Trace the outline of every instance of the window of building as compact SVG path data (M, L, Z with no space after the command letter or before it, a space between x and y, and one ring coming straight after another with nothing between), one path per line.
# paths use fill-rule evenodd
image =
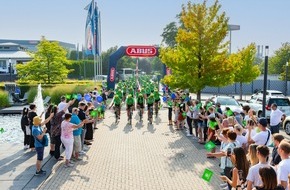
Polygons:
M7 69L7 67L6 60L0 60L0 68L3 69Z

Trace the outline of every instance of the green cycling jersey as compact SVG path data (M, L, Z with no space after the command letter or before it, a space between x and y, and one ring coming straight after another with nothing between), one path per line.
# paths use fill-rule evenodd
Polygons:
M158 91L156 92L155 90L153 94L154 94L154 100L160 100L160 95Z
M120 105L121 104L121 100L118 96L118 98L114 98L114 104L116 105Z
M147 104L153 104L154 102L154 97L150 96L149 96L147 100Z
M142 96L138 96L137 101L139 104L144 104L144 97Z
M126 104L129 105L133 105L134 103L134 98L132 97L128 97L126 101Z

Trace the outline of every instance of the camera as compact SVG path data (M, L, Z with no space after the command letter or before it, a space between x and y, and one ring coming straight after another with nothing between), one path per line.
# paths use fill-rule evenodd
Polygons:
M231 148L228 148L227 151L227 156L229 157L230 156L232 152Z

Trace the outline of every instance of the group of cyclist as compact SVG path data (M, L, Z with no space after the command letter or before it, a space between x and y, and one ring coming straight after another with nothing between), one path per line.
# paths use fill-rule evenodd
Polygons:
M120 118L120 114L122 105L124 102L126 106L128 122L131 124L133 110L134 112L136 106L139 111L140 121L141 122L143 117L145 105L147 104L148 116L148 120L150 124L152 124L153 116L153 106L155 109L156 118L158 115L158 111L161 105L160 98L161 95L159 93L157 84L149 81L146 78L142 80L140 77L138 82L132 78L129 80L119 83L115 91L111 106L108 108L114 107L116 118L116 123Z

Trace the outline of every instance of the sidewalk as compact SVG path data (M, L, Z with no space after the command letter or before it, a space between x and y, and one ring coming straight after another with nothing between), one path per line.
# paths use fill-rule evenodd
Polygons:
M23 144L2 144L0 147L0 189L3 190L10 189L8 190L13 190L28 189L26 190L36 189L40 186L51 173L54 170L58 167L60 163L58 162L48 154L49 150L49 146L45 148L43 163L42 161L43 168L47 173L43 176L34 176L36 170L35 166L36 160L36 151L32 152L29 150L23 150Z
M171 127L167 126L167 109L162 109L159 114L159 118L154 120L153 125L147 125L147 112L145 112L143 124L138 122L139 117L134 111L132 127L126 124L126 114L123 108L120 122L117 126L114 124L115 118L111 111L106 111L106 119L98 125L99 129L95 131L93 144L88 151L83 160L76 163L74 167L70 168L63 168L63 162L58 162L53 158L48 155L49 147L45 148L43 167L48 173L44 176L34 176L35 171L36 153L22 150L22 144L2 144L0 147L0 190L18 190L23 189L27 190L36 189L82 189L103 190L107 189L133 190L141 189L146 190L190 190L211 190L218 189L221 182L219 178L219 159L212 160L205 157L206 152L203 146L197 143L195 139L186 136L184 131L176 131ZM205 169L213 170L214 174L210 182L204 181L201 177Z
M168 190L172 189L185 190L191 189L196 190L219 189L220 180L219 177L219 159L212 160L206 159L204 147L191 137L186 137L184 131L176 131L171 127L167 126L167 109L160 109L159 118L154 120L153 125L147 125L147 111L145 112L143 124L138 122L139 117L134 111L132 127L127 124L125 111L123 108L120 122L117 127L114 123L115 119L111 111L106 111L106 119L98 125L99 129L95 131L93 144L88 151L83 160L76 163L74 167L70 168L63 168L63 162L58 162L53 158L48 155L49 147L45 148L43 167L48 173L44 176L34 176L35 171L36 153L29 150L24 152L22 144L5 144L0 146L0 190L18 190L23 189L27 190L36 189L85 189L100 190L109 189L134 190L139 189L150 190L161 189ZM205 169L213 170L214 174L210 182L204 181L201 177Z
M167 110L160 110L159 118L154 120L153 126L147 125L146 116L143 123L137 122L138 117L135 112L133 118L133 127L126 125L126 113L122 110L121 120L117 127L114 123L114 116L111 111L107 111L106 118L99 126L99 130L95 131L93 144L82 161L77 162L73 168L64 168L62 164L54 170L47 180L43 184L39 186L39 189L90 189L94 190L115 189L133 190L142 189L146 190L161 189L167 190L172 189L188 190L189 189L201 190L208 189L218 189L220 183L219 176L218 159L212 160L206 159L205 154L206 152L203 147L180 131L174 131L172 127L167 127ZM212 179L209 183L200 178L207 167L215 173Z

